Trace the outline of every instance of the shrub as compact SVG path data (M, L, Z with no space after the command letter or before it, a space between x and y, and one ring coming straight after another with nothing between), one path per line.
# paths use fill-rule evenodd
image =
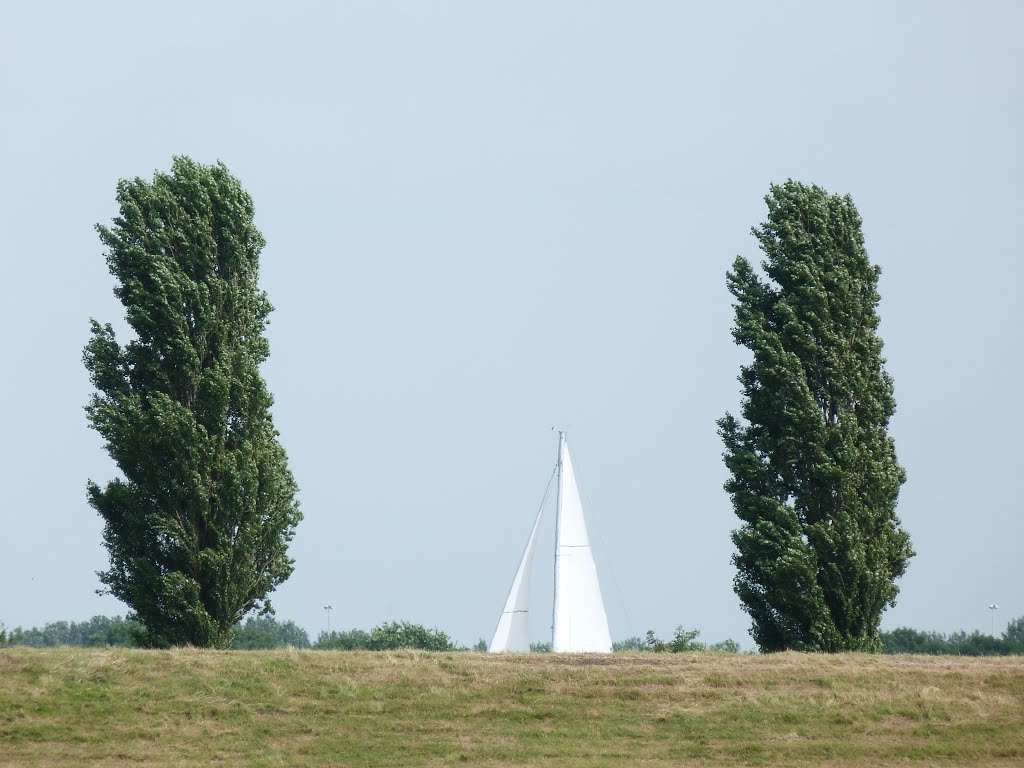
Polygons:
M382 624L371 631L368 646L370 650L389 650L409 648L436 651L449 651L457 649L447 634L437 629L427 629L421 625L403 621Z

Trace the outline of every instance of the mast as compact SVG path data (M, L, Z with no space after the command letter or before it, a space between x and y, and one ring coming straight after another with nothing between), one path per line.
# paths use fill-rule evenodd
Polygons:
M552 651L554 651L555 635L559 601L559 561L560 527L562 492L562 464L563 446L565 439L565 432L560 430L559 434L558 451L556 465L556 472L558 481L556 499L555 544L554 571L554 582L552 624L551 628L552 634Z

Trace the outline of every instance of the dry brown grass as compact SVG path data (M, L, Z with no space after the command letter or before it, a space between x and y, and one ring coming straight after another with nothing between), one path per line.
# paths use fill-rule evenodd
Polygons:
M1024 765L1024 659L782 654L763 656L715 654L577 656L399 652L377 653L302 651L253 652L5 649L0 652L0 765L180 766L202 764L261 766L355 765L382 766L469 764L487 766L837 765L872 766L900 763L960 765Z

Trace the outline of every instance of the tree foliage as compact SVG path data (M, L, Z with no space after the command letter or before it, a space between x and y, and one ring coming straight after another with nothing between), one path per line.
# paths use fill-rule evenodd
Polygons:
M272 400L258 368L270 352L264 333L271 305L256 283L263 238L253 224L253 201L224 165L204 166L182 157L175 159L171 174L157 173L151 183L139 178L121 181L116 188L120 214L110 227L97 226L133 338L122 347L111 326L95 322L83 357L96 391L86 409L90 425L99 432L122 475L102 488L90 481L87 498L105 522L103 537L111 567L98 575L108 591L129 605L144 626L147 645L228 646L234 625L250 611L269 612L268 594L294 570L286 548L301 517L295 497L296 487L270 415Z
M819 187L790 182L770 188L767 221L752 230L764 254L764 280L744 257L736 258L727 285L735 300L734 340L754 353L752 363L741 368L742 418L728 414L718 422L730 477L725 486L742 525L734 532L736 577L733 585L753 623L752 635L762 650L876 650L879 644L879 620L885 608L894 604L900 578L914 552L895 512L899 489L906 478L887 428L895 409L892 380L885 370L877 316L879 268L869 262L861 229L862 222L851 198L831 195Z

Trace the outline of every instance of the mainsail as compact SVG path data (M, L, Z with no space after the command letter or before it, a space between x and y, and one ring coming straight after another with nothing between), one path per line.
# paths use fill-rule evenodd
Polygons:
M610 652L612 647L606 615L583 513L582 504L564 433L560 431L557 471L559 481L557 501L554 598L552 636L552 650L556 652ZM544 506L542 502L497 628L488 649L492 652L515 651L528 653L528 606L530 574L534 550Z
M552 645L553 652L611 652L612 646L608 624L584 517L582 504L564 434L560 433L560 468L556 538L554 610Z

